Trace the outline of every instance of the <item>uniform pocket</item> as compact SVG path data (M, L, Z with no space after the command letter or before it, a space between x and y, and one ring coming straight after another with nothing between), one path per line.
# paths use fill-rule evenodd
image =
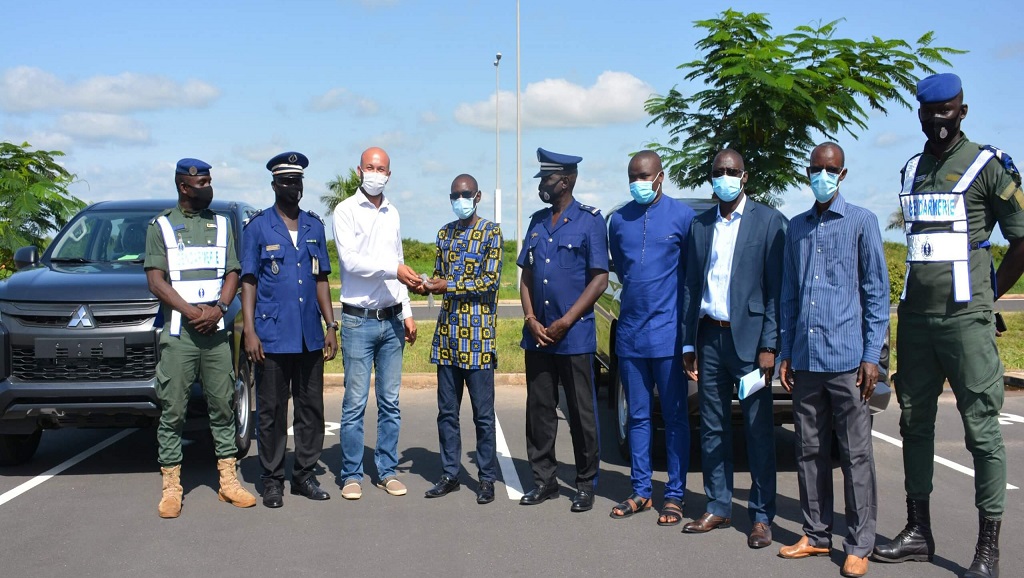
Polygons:
M559 240L557 250L558 265L562 268L569 269L577 266L584 261L581 259L584 240L584 235L564 235Z
M279 304L275 302L257 302L254 314L254 322L256 333L263 339L276 329L276 323L279 312Z

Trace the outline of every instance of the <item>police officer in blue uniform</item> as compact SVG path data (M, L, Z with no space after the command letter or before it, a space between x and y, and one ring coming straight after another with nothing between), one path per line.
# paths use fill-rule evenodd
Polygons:
M338 350L337 323L334 319L328 281L330 266L323 220L313 212L299 210L303 189L303 173L308 164L308 158L298 152L284 152L266 163L273 176L272 187L275 193L275 204L252 217L244 229L242 258L242 296L245 348L248 357L257 362L257 411L259 456L263 471L263 504L271 508L282 507L289 391L293 399L295 451L291 493L315 500L328 500L330 495L320 487L314 475L324 441L323 363L334 358ZM326 339L321 319L327 324Z
M608 254L606 229L599 210L576 201L572 194L581 157L554 153L538 148L537 155L542 169L534 176L541 179L538 189L541 200L552 207L533 213L517 263L522 270L520 291L525 320L521 345L525 351L527 386L526 428L528 457L534 474L535 489L522 497L520 504L533 505L557 497L555 442L557 426L558 385L565 391L577 471L576 492L570 511L580 512L592 509L594 488L598 477L599 453L593 356L596 349L596 339L593 306L608 284Z

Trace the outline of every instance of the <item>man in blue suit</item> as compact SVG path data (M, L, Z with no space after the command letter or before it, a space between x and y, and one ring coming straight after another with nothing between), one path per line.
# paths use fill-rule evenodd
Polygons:
M719 205L697 216L690 227L683 299L683 344L684 366L689 377L699 382L702 458L707 505L705 514L684 526L683 533L702 533L731 524L733 477L731 410L732 394L741 377L759 368L767 385L771 383L779 341L779 308L786 220L780 211L747 198L743 190L748 178L741 154L725 148L713 159L711 181ZM764 548L772 543L771 525L776 509L776 470L771 387L764 387L741 401L752 483L747 506L752 525L747 541L750 548Z

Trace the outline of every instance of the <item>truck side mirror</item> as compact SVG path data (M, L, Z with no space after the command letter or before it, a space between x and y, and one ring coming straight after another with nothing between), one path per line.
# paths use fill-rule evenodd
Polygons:
M34 246L20 247L15 253L14 260L16 269L20 270L37 265L39 262L39 254L38 249Z

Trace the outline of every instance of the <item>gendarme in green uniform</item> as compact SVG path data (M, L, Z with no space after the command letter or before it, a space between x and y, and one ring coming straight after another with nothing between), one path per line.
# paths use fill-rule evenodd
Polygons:
M970 267L971 301L957 304L953 297L952 268L949 263L912 263L907 280L905 299L900 305L900 311L929 315L957 315L970 312L993 311L992 257L990 250L970 250ZM1024 196L1018 184L997 159L990 160L965 193L966 198L969 239L972 244L988 241L997 222L1004 237L1008 240L1024 237ZM968 141L966 136L961 133L961 140L940 160L926 151L921 157L917 168L914 191L944 192L951 190L979 153L981 145ZM930 228L926 223L916 223L912 232L924 232Z
M901 368L895 385L900 406L906 493L911 500L928 500L932 490L934 438L938 397L947 378L952 388L965 426L967 445L974 458L977 509L984 515L999 518L1004 510L1006 477L1005 450L997 418L1003 402L1003 368L997 352L993 315L993 272L991 252L983 247L969 250L970 301L955 302L952 266L950 262L913 262L909 267L905 296L898 308L897 346ZM964 194L969 237L972 246L988 241L997 221L1004 237L1010 241L1024 237L1024 195L1015 176L996 158L990 159ZM913 187L914 192L950 192L983 148L960 134L960 140L940 159L926 152L919 159ZM949 224L916 222L911 233L926 232Z
M173 309L166 304L162 304L164 324L159 340L160 360L157 366L157 392L163 406L157 433L159 462L163 467L182 463L181 438L191 386L200 373L209 410L210 426L215 442L215 451L218 458L231 458L236 454L234 413L231 406L234 386L233 365L227 330L219 330L211 335L204 335L193 329L186 318L182 318L179 337L172 336L170 328ZM166 216L173 228L175 237L184 247L215 246L217 235L215 213L208 209L195 213L183 212L180 205L157 216ZM160 227L155 218L147 230L145 268L163 270L169 283L167 251ZM240 270L229 219L228 224L225 274ZM214 279L217 275L214 270L181 271L182 280ZM217 298L211 295L211 302Z

